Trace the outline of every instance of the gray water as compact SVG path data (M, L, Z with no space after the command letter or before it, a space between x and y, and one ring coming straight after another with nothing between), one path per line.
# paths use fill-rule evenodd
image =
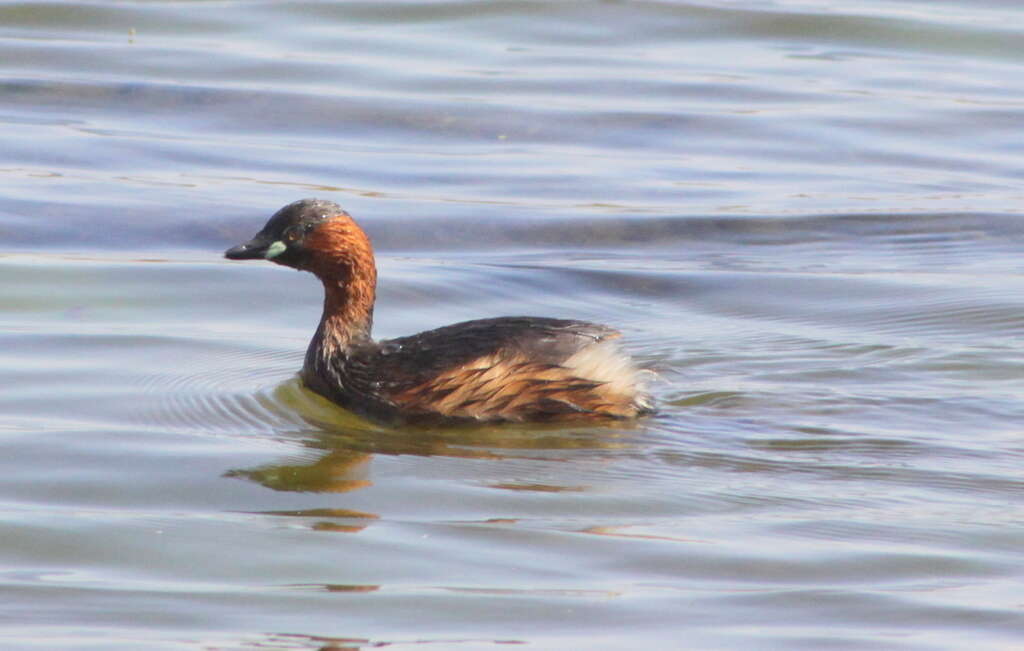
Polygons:
M1024 157L1024 8L1012 1L709 0L701 2L407 2L401 3L101 2L0 3L0 625L0 647L15 649L318 649L527 647L541 649L1004 649L1024 646L1024 478L1024 343L1022 182ZM230 263L220 252L252 235L279 206L310 195L341 202L376 242L381 277L375 334L395 337L469 318L524 314L594 320L621 328L628 351L656 373L657 416L614 426L389 430L358 420L304 390L294 377L321 306L315 280L266 263Z

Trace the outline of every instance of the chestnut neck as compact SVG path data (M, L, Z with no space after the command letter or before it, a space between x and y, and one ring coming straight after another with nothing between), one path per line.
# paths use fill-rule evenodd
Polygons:
M360 279L321 278L325 292L323 312L317 332L317 338L321 347L328 356L332 356L354 344L371 340L371 335L375 294L375 283Z
M325 293L323 314L311 347L316 347L321 357L332 358L353 345L370 341L376 283L376 267L371 245L367 236L351 219L346 216L321 225L307 240L310 249L317 252L306 268L317 276L323 284Z

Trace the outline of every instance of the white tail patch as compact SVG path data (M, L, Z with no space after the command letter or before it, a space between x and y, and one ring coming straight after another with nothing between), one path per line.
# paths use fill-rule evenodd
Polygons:
M561 364L579 378L603 383L606 391L621 398L632 399L641 407L649 407L647 398L643 395L644 387L643 377L645 373L637 369L630 357L622 351L615 341L602 341L586 347L577 352Z

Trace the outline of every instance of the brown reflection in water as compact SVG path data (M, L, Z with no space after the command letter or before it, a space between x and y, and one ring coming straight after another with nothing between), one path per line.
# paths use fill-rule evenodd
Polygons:
M584 528L579 530L580 533L620 538L644 540L652 540L676 542L691 543L711 543L711 540L693 539L655 534L625 533L623 530L631 528L631 525L622 525L618 526L597 526Z
M525 491L555 493L566 492L582 492L588 489L584 486L562 486L543 484L498 483L489 485L490 488L518 491Z
M320 508L289 511L265 511L255 512L264 515L269 515L308 518L332 518L352 520L366 520L370 521L379 519L378 515L354 510L330 508ZM352 523L342 523L326 520L321 520L312 524L310 528L316 531L324 531L348 533L358 533L368 526L370 522Z
M315 433L315 439L304 443L308 448L325 450L334 455L344 450L350 453L455 457L459 458L502 460L512 458L526 459L535 458L551 461L565 460L549 453L560 450L603 449L618 449L630 445L612 428L605 427L573 429L549 425L533 425L511 424L495 426L457 426L445 428L360 429L331 427L330 423L317 423L321 430ZM544 451L543 457L531 457L528 451Z
M297 464L268 465L252 469L238 469L225 472L225 477L241 477L255 481L273 490L282 491L315 492L330 492L337 493L348 492L372 485L370 481L361 476L370 459L369 455L347 450L339 450L330 453L311 463L303 465Z
M373 454L431 456L497 460L533 458L547 462L571 461L571 457L558 457L558 450L620 449L631 446L631 439L624 434L637 425L630 424L604 425L575 428L556 425L525 425L519 424L474 426L385 428L360 419L303 388L296 378L283 383L273 392L271 409L290 408L316 429L302 433L310 437L301 444L324 455L310 463L273 464L250 469L237 469L226 472L224 476L246 478L278 491L325 492L348 492L372 485L368 476L368 464ZM493 484L499 489L548 492L583 491L587 487L518 483ZM530 450L544 453L531 456Z
M363 638L326 637L311 635L282 633L284 634L270 634L263 640L249 642L247 646L257 649L280 649L284 648L305 649L317 649L317 651L356 651L367 648L377 648L388 645Z
M347 525L323 521L315 523L311 528L315 531L325 531L343 533L357 533L365 529L367 525Z
M348 593L369 592L375 592L379 590L381 586L377 585L363 585L341 584L325 584L320 587L329 592L344 592Z

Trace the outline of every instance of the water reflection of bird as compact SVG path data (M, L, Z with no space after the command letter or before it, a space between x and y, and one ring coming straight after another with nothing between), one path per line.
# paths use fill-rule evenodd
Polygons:
M620 333L605 326L586 322L533 317L507 317L468 321L406 337L381 341L370 338L377 271L369 238L344 210L330 201L307 199L284 206L250 242L229 249L224 255L230 259L263 259L316 274L325 287L324 313L307 351L301 376L307 387L351 411L384 422L509 421L561 421L633 418L651 411L651 402L641 388L638 370L614 342Z

